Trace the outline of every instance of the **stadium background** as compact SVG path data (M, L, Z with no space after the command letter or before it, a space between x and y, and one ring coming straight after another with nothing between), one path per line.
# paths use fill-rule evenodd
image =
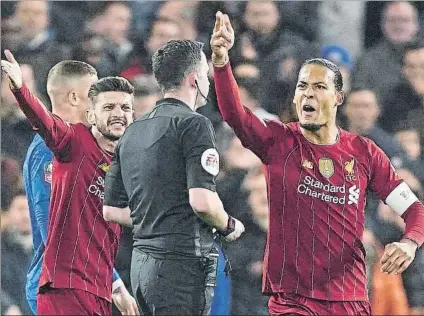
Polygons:
M404 179L419 196L423 198L424 172L421 145L424 135L424 47L422 43L424 2L332 1L318 2L243 2L223 1L158 2L138 0L129 2L47 1L1 2L1 47L10 49L22 66L25 82L47 106L46 81L48 70L59 61L66 59L83 60L95 66L100 76L119 75L131 80L136 89L136 115L144 114L160 96L160 92L151 74L150 57L155 50L171 39L196 39L205 43L205 54L210 57L209 41L217 9L229 13L236 30L236 44L231 53L232 66L240 86L242 102L260 117L280 119L285 123L296 119L291 103L297 72L302 62L309 57L325 57L337 63L342 69L347 97L339 112L341 126L371 138L386 152ZM226 247L233 264L230 302L233 314L267 315L267 298L260 293L262 259L267 227L267 203L265 181L258 158L242 146L231 130L222 120L217 110L215 95L212 84L208 105L199 111L211 119L216 129L222 164L218 182L218 189L227 211L246 223L246 234L241 240ZM2 80L1 91L1 314L29 314L24 291L26 271L31 258L32 244L27 202L23 191L22 166L24 156L34 134L10 92L6 81ZM405 225L394 213L371 194L367 204L367 223L363 241L368 254L367 263L370 296L375 314L424 314L424 250L418 251L414 264L401 276L387 276L378 272L378 260L385 244L399 239ZM117 266L123 278L128 279L130 244L127 229L123 236ZM404 50L411 42L421 44L422 49Z

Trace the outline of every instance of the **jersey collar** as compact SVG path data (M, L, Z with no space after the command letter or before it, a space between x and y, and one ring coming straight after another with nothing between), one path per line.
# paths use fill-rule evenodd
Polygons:
M156 103L156 107L164 104L168 104L172 105L185 107L191 111L193 110L187 105L187 104L182 101L178 99L172 98L164 98L162 99L157 101Z

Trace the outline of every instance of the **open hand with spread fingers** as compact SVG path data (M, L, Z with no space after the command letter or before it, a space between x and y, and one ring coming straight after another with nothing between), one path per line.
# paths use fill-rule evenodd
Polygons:
M22 76L22 72L20 66L16 60L15 59L13 55L9 50L5 50L5 55L7 59L8 60L1 60L1 69L4 74L6 74L10 81L10 83L13 89L21 89L23 80Z
M233 46L234 44L234 31L230 22L228 15L222 14L219 10L216 14L216 20L212 36L210 42L211 47L212 51L212 63L216 66L223 66L229 61L228 52Z
M382 265L380 271L387 274L399 274L406 270L413 260L414 260L417 247L416 243L408 239L404 239L399 242L395 242L388 244L385 248L384 253L380 261Z

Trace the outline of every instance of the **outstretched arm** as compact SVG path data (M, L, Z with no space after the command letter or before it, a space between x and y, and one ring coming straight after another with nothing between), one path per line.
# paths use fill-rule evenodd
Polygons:
M230 66L228 51L234 45L234 31L229 20L228 16L218 12L216 15L216 20L215 25L210 43L212 50L212 60L214 67L214 76L215 86L219 108L224 120L232 127L244 146L250 149L264 161L267 157L267 150L272 142L273 138L272 129L268 126L266 121L261 120L248 109L241 104L238 87Z
M33 95L25 85L23 85L21 68L10 51L6 50L5 53L7 60L1 60L1 68L4 74L6 74L10 81L10 85L15 97L18 102L19 106L27 118L34 129L38 131L45 141L47 145L54 153L61 152L68 149L73 130L70 125L66 123L58 117L52 114L37 97Z

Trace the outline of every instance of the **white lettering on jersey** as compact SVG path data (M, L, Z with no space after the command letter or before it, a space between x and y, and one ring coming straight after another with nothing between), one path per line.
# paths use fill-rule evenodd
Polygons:
M387 197L385 202L389 206L398 214L401 215L415 202L419 199L416 196L405 182L400 183Z
M104 193L105 181L103 177L99 176L96 181L95 183L91 184L88 188L88 192L98 197L102 200L104 200Z
M298 184L297 191L298 193L307 195L313 198L319 199L323 201L342 205L345 204L345 186L338 186L332 185L328 183L326 184L310 176L306 176L303 181L303 183ZM341 196L337 193L344 194Z
M348 205L354 204L358 205L359 195L360 197L359 188L355 187L357 186L355 185L349 188Z
M219 172L219 155L215 148L211 148L204 151L201 157L201 164L205 171L206 171L214 176L217 176Z

